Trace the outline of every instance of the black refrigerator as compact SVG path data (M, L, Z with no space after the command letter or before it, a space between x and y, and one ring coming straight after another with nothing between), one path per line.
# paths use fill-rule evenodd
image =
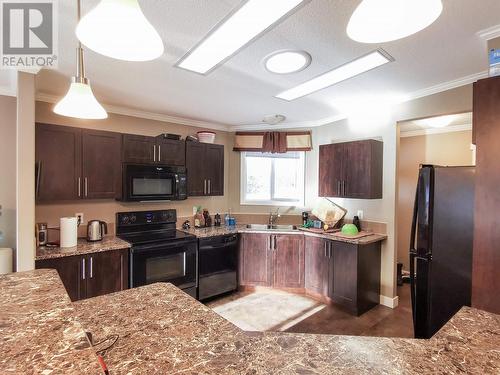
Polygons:
M462 306L471 304L472 265L474 197L474 184L475 168L471 166L459 167L443 167L423 164L420 168L416 192L410 242L410 281L414 331L415 338L429 338L441 328Z

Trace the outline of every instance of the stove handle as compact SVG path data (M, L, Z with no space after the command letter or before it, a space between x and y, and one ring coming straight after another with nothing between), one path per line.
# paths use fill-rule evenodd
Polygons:
M159 249L169 249L179 247L183 247L190 244L195 244L195 242L189 241L178 241L180 242L166 243L158 243L146 245L142 245L132 246L131 251L133 253L140 253L152 250Z

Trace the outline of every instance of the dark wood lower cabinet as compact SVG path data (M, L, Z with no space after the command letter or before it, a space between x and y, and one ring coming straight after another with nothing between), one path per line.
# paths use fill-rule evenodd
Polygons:
M380 293L381 242L363 245L352 244L340 241L334 241L318 237L306 236L299 234L265 234L243 233L240 239L240 260L239 279L240 285L247 287L262 286L291 289L308 293L313 296L341 306L354 315L359 315L367 311L379 303Z
M82 255L64 257L35 261L35 269L49 268L57 270L69 296L72 301L93 297L123 290L128 288L128 249L122 249Z

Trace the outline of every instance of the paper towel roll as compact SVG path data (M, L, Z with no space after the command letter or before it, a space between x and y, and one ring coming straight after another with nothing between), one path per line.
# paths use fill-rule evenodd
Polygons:
M13 272L12 268L13 266L13 250L10 248L0 248L0 274L5 274Z
M77 239L78 223L76 217L64 217L60 219L60 247L63 248L69 247L73 247L77 245Z

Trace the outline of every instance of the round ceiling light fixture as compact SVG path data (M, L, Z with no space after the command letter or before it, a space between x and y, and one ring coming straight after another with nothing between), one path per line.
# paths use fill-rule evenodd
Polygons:
M310 65L311 61L311 55L304 51L288 50L284 50L275 52L269 55L264 58L264 66L269 72L277 74L287 74L302 71Z
M273 115L267 115L263 118L262 122L271 125L276 125L286 120L286 116L279 114L275 114Z
M347 33L350 38L358 42L365 43L380 43L392 41L400 39L416 33L431 25L442 13L443 7L441 0L363 0L355 10L351 17L347 27Z

